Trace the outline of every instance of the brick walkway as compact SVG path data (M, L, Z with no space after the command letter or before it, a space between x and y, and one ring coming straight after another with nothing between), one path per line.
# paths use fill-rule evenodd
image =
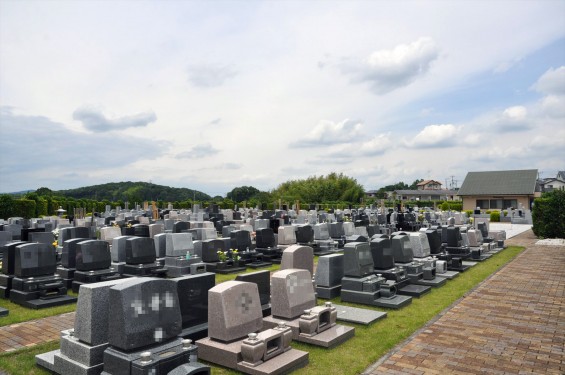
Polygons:
M565 374L565 246L537 246L534 234L530 230L506 242L512 244L527 246L526 250L504 268L495 274L433 322L429 324L395 349L387 356L366 370L365 374L529 374Z
M58 340L60 337L60 331L73 328L75 313L71 312L63 314L31 321L14 324L7 326L0 327L0 353L12 351L42 343Z

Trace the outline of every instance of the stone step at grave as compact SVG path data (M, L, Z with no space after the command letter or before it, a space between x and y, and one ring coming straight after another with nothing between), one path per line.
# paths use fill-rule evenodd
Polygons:
M407 285L402 287L398 289L397 290L397 294L419 298L424 295L430 292L432 287L431 286L423 285L409 284Z
M377 311L369 309L365 309L354 307L332 304L337 310L337 320L347 322L368 325L377 321L381 319L386 318L387 314L386 312Z

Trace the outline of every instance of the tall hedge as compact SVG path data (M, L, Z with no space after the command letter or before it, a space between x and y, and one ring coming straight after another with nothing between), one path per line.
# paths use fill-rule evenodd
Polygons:
M554 190L554 191L542 194L542 197L534 200L534 204L532 212L533 226L533 231L535 235L541 238L565 238L565 190Z
M36 203L34 200L24 199L14 200L14 217L22 217L28 219L35 217L36 207Z

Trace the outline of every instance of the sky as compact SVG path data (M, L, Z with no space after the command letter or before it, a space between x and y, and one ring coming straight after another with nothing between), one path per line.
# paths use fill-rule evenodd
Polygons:
M541 177L555 177L558 170L565 170L565 0L511 1L490 0L460 1L290 1L118 1L0 0L0 193L47 188L58 190L122 181L140 181L199 190L213 196L225 194L238 186L253 186L266 192L286 181L337 172L354 178L368 191L401 181L409 184L420 178L461 186L467 172L538 168Z

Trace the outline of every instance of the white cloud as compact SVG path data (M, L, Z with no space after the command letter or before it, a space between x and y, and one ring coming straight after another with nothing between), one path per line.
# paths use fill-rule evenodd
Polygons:
M356 138L360 133L362 126L361 122L349 120L346 119L341 122L337 123L325 120L320 121L314 128L298 141L292 142L289 146L294 148L309 147L313 147L333 145L342 143L346 143Z
M565 95L565 66L562 66L556 69L551 68L544 73L532 87L536 90L540 92L545 94L560 95Z
M73 119L81 122L86 129L95 132L103 132L117 130L121 130L134 127L144 127L157 120L157 118L154 112L139 113L134 115L118 117L119 118L108 118L103 114L101 109L88 107L83 107L76 109L73 113Z
M498 117L493 124L496 131L500 133L515 132L520 132L525 131L530 129L532 125L528 115L528 109L524 106L514 106L505 109Z
M393 143L390 138L390 133L386 134L380 134L374 137L368 141L362 143L357 151L360 154L366 156L373 156L382 155L392 147Z
M439 54L439 50L434 41L430 38L421 38L416 41L409 44L401 44L389 50L379 50L374 52L366 59L360 62L346 61L341 65L342 72L351 77L353 83L359 83L368 82L373 92L377 94L385 94L398 88L408 85L419 77L425 74L429 69L432 62L438 58Z
M196 145L186 151L176 154L176 159L199 159L204 158L216 154L220 151L214 148L210 143L205 143L203 144Z
M457 126L450 124L440 124L438 125L428 125L411 140L405 140L404 143L408 148L435 148L454 147L459 143L457 138L463 126Z
M556 95L548 95L541 100L541 107L544 114L550 117L556 118L565 119L565 95L558 96Z
M209 88L221 86L228 80L235 77L238 73L232 66L228 65L214 64L209 64L191 65L188 69L188 79L194 86L202 88Z

